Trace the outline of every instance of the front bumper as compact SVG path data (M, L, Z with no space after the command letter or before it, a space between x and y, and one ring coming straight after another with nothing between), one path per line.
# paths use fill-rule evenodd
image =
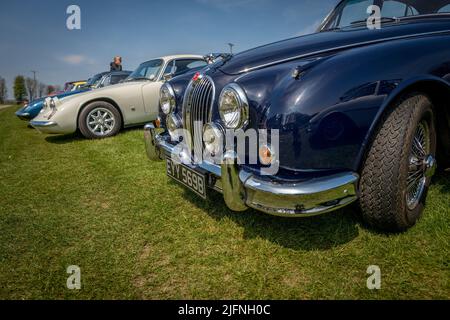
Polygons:
M298 216L312 216L339 209L357 200L357 185L359 177L356 173L346 172L300 182L287 182L274 179L264 179L244 170L237 164L236 155L232 152L226 152L221 166L204 163L197 166L199 170L205 171L214 176L214 189L222 193L227 206L234 211L244 211L250 207L272 215L293 217ZM147 154L150 160L161 160L170 155L175 150L166 137L158 134L154 124L147 124L144 129L144 134Z
M30 121L30 125L39 131L43 133L54 133L55 129L58 125L56 122L50 121L40 121L32 120L34 121Z
M30 120L32 119L32 115L31 117L30 113L24 111L25 108L22 108L15 113L15 114L19 119L24 120Z

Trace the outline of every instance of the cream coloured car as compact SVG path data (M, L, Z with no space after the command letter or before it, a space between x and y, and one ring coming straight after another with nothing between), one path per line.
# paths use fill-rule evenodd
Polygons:
M123 83L59 99L55 98L47 98L41 113L29 123L35 128L44 133L57 134L68 134L79 130L84 137L93 139L109 137L115 135L123 128L143 124L156 119L158 114L160 88L166 79L195 69L199 69L208 65L203 56L195 55L177 55L158 58L142 63Z

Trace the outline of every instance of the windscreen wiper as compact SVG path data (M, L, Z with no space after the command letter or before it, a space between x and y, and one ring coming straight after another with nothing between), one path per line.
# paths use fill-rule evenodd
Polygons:
M384 23L385 22L399 22L400 20L400 18L382 17L380 18L380 22ZM366 24L368 20L369 19L365 19L363 20L358 20L350 23L350 26L356 26L362 24Z
M342 27L333 27L321 30L320 32L323 32L340 30L351 27L356 27L362 25L366 25L368 20L369 19L364 19L366 20L359 20L351 22L350 25ZM400 18L381 17L380 20L382 23L385 22L399 22L400 20Z
M131 78L126 81L135 81L146 80L151 81L149 78L145 77L139 77L135 78Z

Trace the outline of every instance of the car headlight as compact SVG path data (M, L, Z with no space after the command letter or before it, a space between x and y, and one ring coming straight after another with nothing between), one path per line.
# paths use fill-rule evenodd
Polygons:
M179 129L181 128L181 122L180 118L176 115L172 114L167 117L166 123L167 129L171 138L173 142L178 142L180 139Z
M52 110L56 109L56 103L55 99L51 98L53 99L50 99L49 106Z
M221 153L223 148L223 136L222 132L218 126L214 124L209 124L204 125L203 135L203 139L205 150L213 157Z
M233 83L226 86L222 91L219 100L219 111L221 119L227 129L239 129L243 127L247 124L249 116L249 107L247 98L245 92L237 83Z
M175 93L172 86L168 83L166 83L161 87L160 94L160 105L162 112L166 115L170 114L175 108L176 104L176 98Z

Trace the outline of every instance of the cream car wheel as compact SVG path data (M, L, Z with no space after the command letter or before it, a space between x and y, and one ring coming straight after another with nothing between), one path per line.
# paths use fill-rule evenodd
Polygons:
M116 135L120 130L122 126L122 120L120 112L110 103L102 101L97 101L88 105L81 111L78 122L80 131L86 138L95 139L100 139Z
M114 114L107 109L103 108L96 108L91 111L88 115L86 119L86 123L89 130L95 135L102 137L109 134L113 129L115 125L116 120Z

